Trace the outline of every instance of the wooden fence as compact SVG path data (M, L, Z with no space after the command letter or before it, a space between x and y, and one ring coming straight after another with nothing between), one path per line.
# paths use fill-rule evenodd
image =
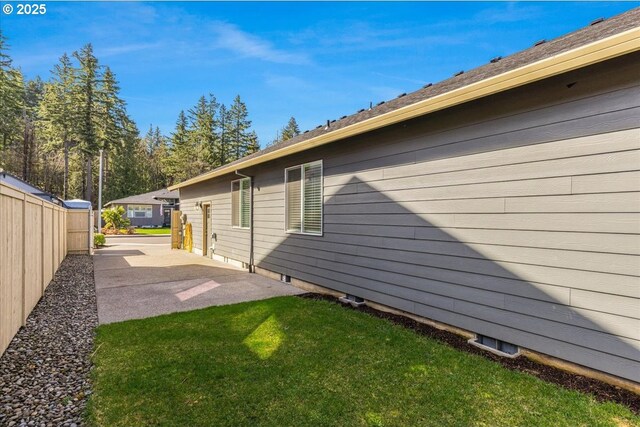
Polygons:
M18 329L25 324L28 315L38 302L69 250L87 252L92 231L88 226L88 212L84 210L73 212L27 193L5 183L0 183L0 355L4 352ZM68 223L76 227L76 217L87 217L87 227L82 238L74 236L69 240L67 233ZM83 240L82 244L76 243L76 239Z
M77 254L88 253L91 249L93 245L93 233L90 231L93 230L93 216L90 210L67 210L67 253L72 254Z

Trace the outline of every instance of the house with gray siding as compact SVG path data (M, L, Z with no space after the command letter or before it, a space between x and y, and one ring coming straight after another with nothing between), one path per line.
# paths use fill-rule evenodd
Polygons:
M120 206L124 208L126 217L130 220L131 225L135 227L154 227L169 226L171 222L171 212L179 207L179 195L178 191L170 191L166 189L161 189L156 191L135 195L120 199L113 200L104 204L105 208Z
M169 188L180 190L181 210L192 225L194 252L301 285L362 298L368 303L399 310L478 337L486 346L520 351L629 385L640 381L640 9L633 10L504 58L495 58L483 66L321 126L289 140Z

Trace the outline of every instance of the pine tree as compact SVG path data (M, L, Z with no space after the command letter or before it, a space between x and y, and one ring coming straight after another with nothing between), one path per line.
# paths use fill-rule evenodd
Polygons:
M189 125L189 136L195 155L192 159L198 174L205 172L216 166L218 162L216 154L217 140L217 136L215 131L216 123L215 113L218 106L217 102L214 96L211 94L208 101L203 95L194 107L188 111Z
M68 198L69 162L71 148L78 142L78 123L77 104L79 97L79 87L77 83L76 71L69 58L65 52L54 67L51 80L45 84L43 98L39 106L39 114L42 119L41 124L41 130L46 141L44 150L53 155L62 148L64 165L62 189L63 198Z
M156 149L153 160L155 171L156 181L155 185L156 189L164 188L168 186L168 182L166 170L164 165L169 154L169 143L168 138L161 133L160 129L156 126L153 136L156 141Z
M229 162L238 159L248 154L250 150L254 150L257 143L257 138L250 132L251 122L248 118L248 111L246 106L238 94L229 110L230 128L230 146L231 156Z
M105 150L109 150L118 144L124 131L123 124L126 114L126 104L119 96L120 89L115 76L109 67L105 67L101 83L96 94L96 100L98 104L97 125L98 146Z
M259 149L261 149L258 137L255 131L251 131L248 135L247 137L247 141L246 150L244 154L245 155L249 155L261 150Z
M230 112L224 104L222 104L219 109L218 118L218 131L219 133L217 150L219 163L220 166L233 161L232 146L233 142L232 141L233 130L232 121L230 114Z
M110 168L110 174L109 185L104 187L104 200L112 200L125 197L146 191L149 186L145 177L146 153L140 139L138 130L134 123L126 116L122 122L122 133L120 143L113 148L111 154L112 158Z
M18 70L13 70L11 74L11 80L9 84L15 87L16 102L10 108L5 111L10 115L5 118L0 118L2 130L1 146L0 167L18 176L22 176L22 157L23 153L22 148L24 139L26 104L26 86L24 82L22 73Z
M12 67L12 60L8 54L8 46L5 38L0 31L0 138L0 152L4 152L8 147L17 141L20 136L20 125L24 108L24 95L25 89L24 80L21 72L17 69ZM9 166L5 152L0 159L0 167L6 168Z
M195 155L195 151L192 147L188 129L188 120L183 110L179 114L175 129L171 136L171 144L169 149L169 153L165 162L165 170L171 182L180 182L195 176L197 173L193 167L191 160Z
M22 151L22 178L27 181L37 183L36 169L37 155L39 141L36 129L38 120L38 106L42 100L44 89L42 80L38 77L26 83L25 92L22 126L23 128Z
M122 144L123 130L123 119L126 115L124 102L119 96L120 89L115 76L109 67L105 67L102 77L102 81L96 93L97 107L97 121L96 126L98 147L103 150L103 189L109 187L111 175L110 170L113 159L113 152L116 147ZM98 184L100 163L98 158L93 159L95 172L93 177L96 186Z
M165 137L161 133L158 127L155 128L151 125L147 133L143 139L143 143L145 154L145 164L143 168L146 173L149 191L153 191L162 188L166 187L166 179L164 163L166 163L166 158L168 154L167 142Z
M296 120L293 115L289 120L286 126L282 128L277 132L276 137L269 145L274 145L292 138L300 134L300 130Z
M286 126L283 128L282 133L282 137L283 141L286 140L290 139L300 134L300 130L296 120L292 115L289 120Z
M78 51L74 52L73 55L78 61L80 66L77 73L79 86L78 110L80 114L78 134L78 146L83 155L83 160L86 165L86 172L83 179L84 198L93 202L93 171L92 164L99 147L97 125L99 121L98 98L100 72L97 58L94 56L93 49L91 44L87 44Z

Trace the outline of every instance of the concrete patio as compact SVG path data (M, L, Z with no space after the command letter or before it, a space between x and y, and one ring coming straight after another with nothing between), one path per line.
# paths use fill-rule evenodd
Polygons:
M107 246L95 252L94 265L99 323L103 324L132 319L144 318L174 312L262 299L278 296L300 294L304 291L287 284L239 269L235 267L180 250L170 250L170 236L118 236L107 238Z

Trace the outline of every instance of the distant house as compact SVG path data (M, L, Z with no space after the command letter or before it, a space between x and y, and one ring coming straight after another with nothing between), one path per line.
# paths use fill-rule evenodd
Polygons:
M592 25L509 56L495 58L480 67L335 120L276 145L171 187L180 190L181 211L193 230L193 252L232 263L301 286L312 285L426 318L475 335L480 344L508 353L518 348L554 357L635 382L640 382L640 117L640 7L614 18L594 21Z
M125 210L127 218L131 221L131 225L135 227L156 226L169 226L171 221L171 211L179 208L179 195L178 191L169 191L165 189L132 196L107 202L104 207L122 206Z

